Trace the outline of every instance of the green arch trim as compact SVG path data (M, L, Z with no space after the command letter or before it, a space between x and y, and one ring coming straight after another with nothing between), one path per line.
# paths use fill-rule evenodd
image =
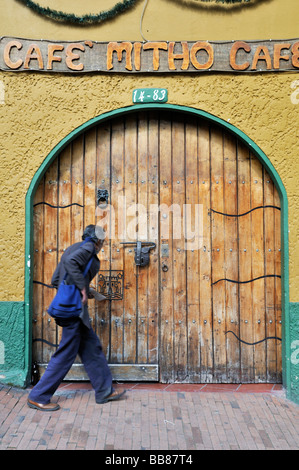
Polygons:
M282 286L282 350L283 384L288 393L291 387L290 356L289 289L289 264L288 217L288 205L287 194L279 174L263 151L243 132L231 124L205 111L190 107L168 104L141 104L118 109L96 116L74 130L60 141L47 156L35 174L32 180L26 196L25 259L25 367L28 381L30 379L32 334L31 326L32 322L31 314L32 308L32 280L33 240L33 199L37 188L42 177L48 168L62 150L73 140L78 136L99 123L124 115L140 111L161 109L196 116L218 125L229 132L233 134L245 144L259 160L266 169L274 183L280 196L281 208L281 234L282 274L281 278Z

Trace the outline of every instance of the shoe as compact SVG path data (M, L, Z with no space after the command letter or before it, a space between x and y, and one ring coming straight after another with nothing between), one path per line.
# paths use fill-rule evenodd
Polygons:
M60 407L58 404L51 403L45 404L38 403L28 399L27 402L28 406L31 408L37 409L43 411L55 411L61 408Z
M110 401L118 400L121 397L126 393L126 390L122 390L120 391L116 391L112 392L109 396L99 401L97 399L96 403L98 404L102 404L106 403Z

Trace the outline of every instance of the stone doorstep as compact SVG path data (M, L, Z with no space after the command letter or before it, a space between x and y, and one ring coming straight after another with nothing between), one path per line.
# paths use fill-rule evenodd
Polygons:
M282 384L189 384L175 383L169 384L153 383L149 382L145 383L125 382L123 383L118 382L114 383L114 388L124 388L129 391L147 391L157 391L180 392L227 392L250 393L271 393L283 390ZM59 386L59 390L92 390L91 382L64 382Z

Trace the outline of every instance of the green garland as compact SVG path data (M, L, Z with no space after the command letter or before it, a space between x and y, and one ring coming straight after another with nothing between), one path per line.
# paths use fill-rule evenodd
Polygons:
M252 1L258 1L256 0L190 0L194 3L219 3L232 4L249 3ZM183 2L187 3L187 0L180 0Z
M41 6L37 3L31 0L17 0L38 14L45 16L53 20L67 23L71 23L79 25L89 25L99 23L105 21L114 17L120 13L133 6L138 0L125 0L116 4L116 5L109 10L103 11L97 14L86 14L81 16L70 13L66 13ZM249 3L253 0L192 0L192 3L203 3L242 4ZM180 0L183 2L188 2L185 0Z
M88 25L97 23L105 21L114 17L118 14L133 6L138 0L125 0L116 4L116 5L109 10L101 12L97 14L87 14L80 16L74 14L70 14L48 8L49 7L44 8L37 3L31 0L18 0L26 6L34 11L39 14L47 17L52 19L52 20L81 25Z
M210 7L214 6L218 8L224 7L225 8L229 8L235 6L241 7L249 4L252 5L260 1L260 2L265 0L171 0L177 3L185 4L187 6L210 6Z
M217 5L221 3L226 5L239 4L253 3L259 0L189 0L189 3L188 0L174 0L177 1L181 1L181 3L185 3L188 4L188 3L192 4L209 3L213 4L217 4Z
M252 1L250 0L199 0L202 2L210 2L214 1L216 3L225 3L229 4L240 3L248 3Z

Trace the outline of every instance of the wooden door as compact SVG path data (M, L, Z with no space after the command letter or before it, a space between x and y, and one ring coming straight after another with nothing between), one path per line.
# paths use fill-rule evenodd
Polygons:
M99 255L101 262L100 271L93 286L110 297L104 302L89 301L91 324L100 338L115 379L195 383L281 382L281 301L280 202L275 186L261 164L246 146L233 136L199 118L159 111L130 114L102 123L77 138L62 152L48 170L36 193L34 204L34 225L33 359L44 369L59 340L60 330L45 312L55 292L49 286L54 269L63 252L69 244L80 241L84 226L93 223L105 226L108 239ZM148 266L135 266L135 246L123 243L137 241L155 242ZM86 377L79 358L68 377L79 380ZM109 198L107 207L98 204L98 190L105 190Z

